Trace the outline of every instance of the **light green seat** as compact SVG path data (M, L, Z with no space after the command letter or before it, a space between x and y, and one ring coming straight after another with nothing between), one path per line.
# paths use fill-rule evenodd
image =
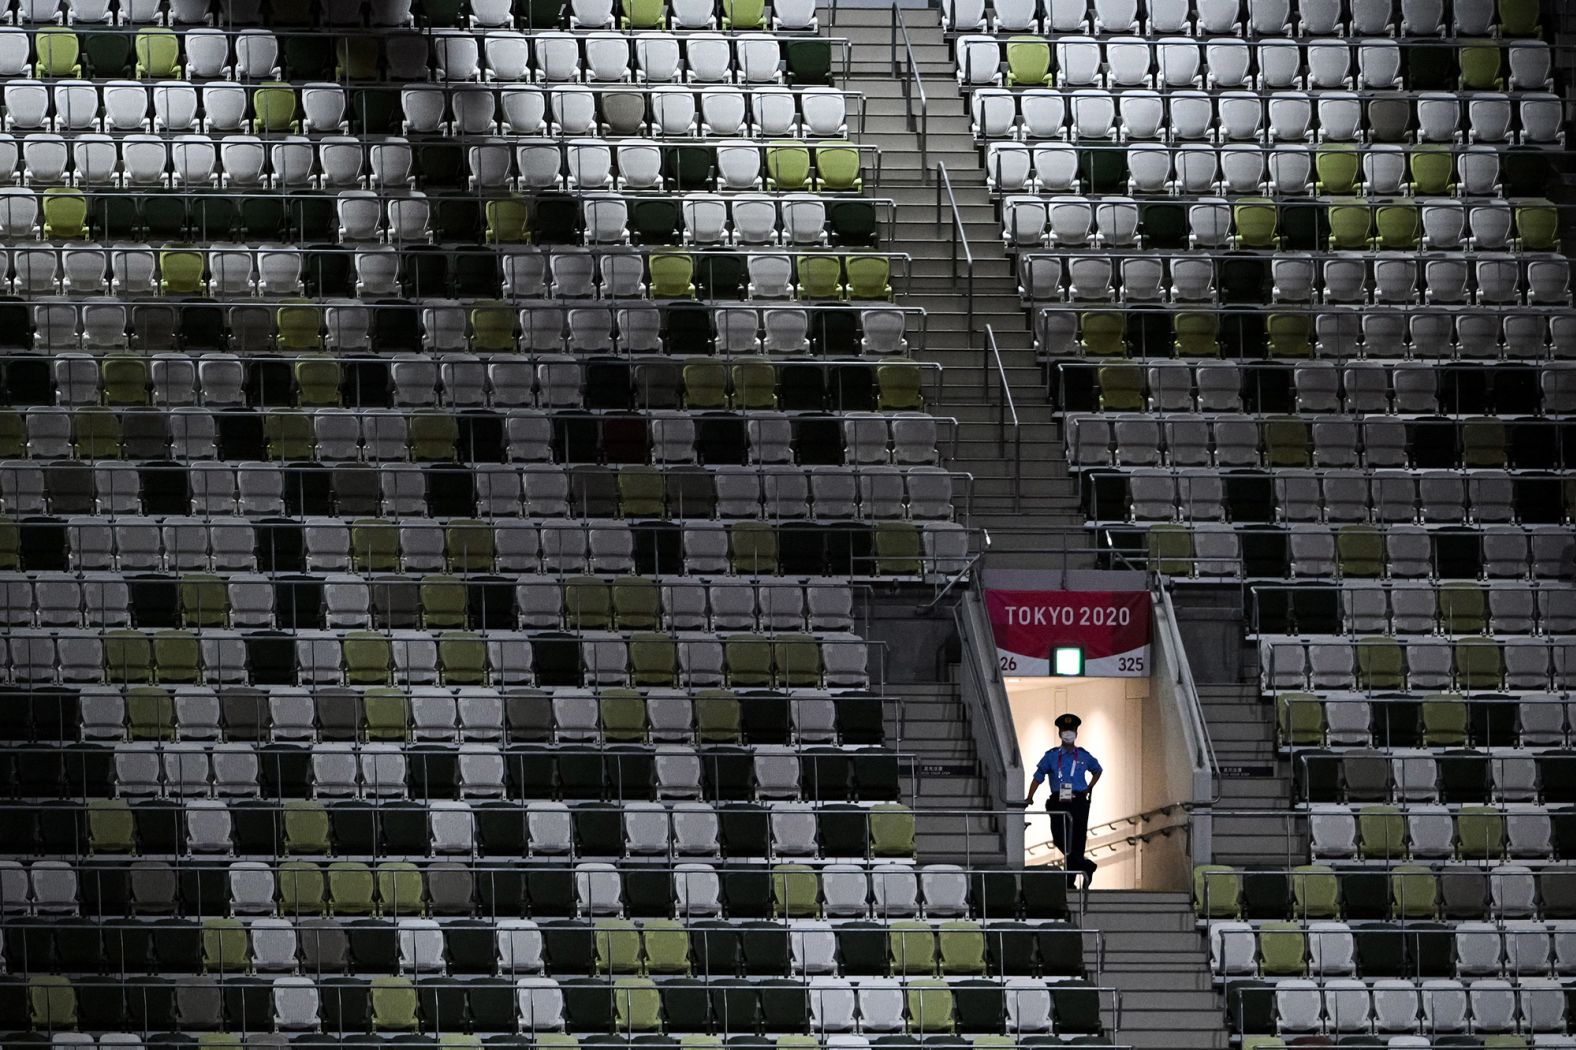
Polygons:
M624 29L665 29L667 24L665 0L624 0L621 6L622 13L620 21Z
M360 631L351 633L344 638L342 646L346 682L355 685L388 685L391 681L392 652L389 638L373 632Z
M594 925L595 969L598 974L637 974L641 972L641 934L632 921L620 918L598 918Z
M1455 175L1454 154L1446 147L1427 145L1412 149L1408 153L1412 192L1414 196L1447 196L1453 192Z
M477 519L452 519L445 528L445 552L448 571L455 573L467 573L490 572L494 565L494 529L489 525Z
M1241 1046L1242 1050L1285 1050L1287 1044L1281 1037L1266 1035L1246 1035L1242 1037Z
M738 743L741 738L742 710L738 698L729 691L707 691L696 695L693 704L698 738L703 743Z
M159 252L160 290L166 295L201 295L205 290L203 253L189 249L164 249Z
M401 742L409 739L409 713L407 696L401 690L390 688L374 688L366 690L361 696L366 738L373 742Z
M89 799L87 805L89 851L93 853L127 854L136 851L135 819L126 801L118 799Z
M1288 416L1279 416L1266 419L1264 423L1264 437L1267 463L1272 468L1288 468L1307 467L1311 465L1310 436L1307 422L1300 417Z
M1367 203L1359 202L1334 203L1328 206L1327 213L1329 228L1328 248L1332 251L1360 251L1368 249L1372 222L1372 212Z
M504 198L487 201L485 206L486 238L489 243L502 244L508 243L517 244L527 243L531 240L529 208L525 200L516 198Z
M924 398L922 390L922 372L917 364L906 363L887 363L876 366L877 392L877 408L881 411L920 411L924 409Z
M896 976L935 976L937 965L937 946L935 933L927 923L913 920L895 920L888 925L889 963L892 973Z
M1285 692L1277 695L1276 702L1279 741L1282 746L1318 746L1323 743L1325 725L1322 699L1312 694L1301 692Z
M948 1033L955 1031L952 991L944 981L932 979L907 982L905 986L910 1031L917 1034Z
M1314 160L1317 177L1316 191L1322 196L1336 196L1349 195L1357 191L1357 180L1360 169L1360 159L1356 149L1348 146L1332 146L1318 151Z
M340 389L341 373L338 362L330 358L302 358L295 363L295 376L299 404L304 407L336 407L342 404Z
M797 918L813 918L820 914L820 892L819 879L813 868L802 864L778 864L772 868L772 891L773 913L776 917Z
M1079 347L1086 356L1127 356L1128 352L1125 340L1125 320L1122 314L1104 312L1080 314L1079 319Z
M1313 319L1305 314L1271 314L1265 322L1269 356L1273 358L1305 358L1313 356Z
M287 132L296 129L297 101L295 90L288 84L280 82L265 82L253 90L252 97L253 118L251 125L254 134Z
M651 578L639 576L627 576L615 579L610 587L614 621L619 630L655 630L660 624L660 590Z
M1516 206L1514 210L1515 227L1522 251L1556 251L1560 248L1558 211L1551 202L1535 202Z
M1192 575L1194 550L1191 530L1185 526L1168 524L1150 525L1146 538L1149 570L1164 575L1187 576Z
M645 743L648 735L644 699L635 689L608 689L602 691L598 697L599 713L604 741L608 743Z
M815 161L817 176L814 188L819 191L840 192L856 192L862 191L861 162L858 147L844 145L834 146L816 146Z
M1356 646L1357 666L1357 682L1360 688L1371 691L1382 690L1397 690L1405 687L1405 665L1403 648L1391 637L1365 637L1359 639Z
M694 259L686 253L666 252L652 255L648 263L651 299L694 299L695 293L693 282Z
M672 686L678 684L678 659L676 642L669 636L656 633L637 634L631 638L628 647L629 659L633 684L640 686Z
M687 363L683 368L685 402L688 407L694 409L723 409L728 407L727 382L727 370L721 363L712 361Z
M775 410L778 406L776 389L777 375L775 368L768 360L748 360L733 365L731 369L733 392L733 407L742 410Z
M370 991L373 1031L415 1031L418 1027L418 998L416 988L409 979L387 976L372 977Z
M1359 838L1359 856L1365 859L1398 860L1406 858L1405 819L1400 810L1390 805L1368 805L1360 808L1357 819Z
M1241 198L1233 206L1236 247L1240 249L1271 249L1279 246L1278 225L1278 213L1274 201L1261 198Z
M87 222L88 206L86 197L78 191L61 188L50 188L45 190L42 205L44 219L43 235L46 240L85 240L88 236Z
M1382 204L1375 209L1374 219L1377 230L1377 248L1386 251L1412 251L1418 247L1421 221L1419 209L1413 205L1397 204Z
M515 331L516 313L508 308L495 306L479 306L471 310L469 316L472 349L479 351L486 350L507 352L517 350Z
M787 688L817 688L821 685L822 665L819 643L809 635L778 635L772 646L777 685Z
M766 188L771 191L799 191L811 189L811 155L808 147L797 143L775 143L767 146L765 154L767 174Z
M689 935L683 923L669 919L649 919L642 922L641 933L642 947L646 973L650 974L683 975L691 972Z
M611 595L607 583L595 577L573 577L565 582L563 590L563 605L566 623L571 630L603 630L609 627L611 620Z
M152 646L158 681L162 683L193 684L200 680L200 653L197 637L189 632L177 630L163 630L154 635Z
M1378 578L1383 575L1385 567L1385 555L1384 538L1375 528L1363 525L1347 525L1339 528L1336 534L1336 551L1341 576L1353 578Z
M799 297L803 299L833 299L843 297L842 268L836 256L822 254L797 256L796 263Z
M145 360L127 355L108 355L101 362L101 378L106 403L119 406L140 406L150 404L148 367Z
M1336 919L1341 916L1340 885L1334 870L1327 865L1320 864L1301 865L1293 869L1292 881L1294 916L1300 920L1323 919Z
M730 566L735 574L746 575L773 575L777 574L778 556L777 539L775 531L771 525L761 522L746 521L736 523L729 527L730 555Z
M330 852L330 833L328 813L323 806L314 802L293 799L284 801L282 816L285 850L289 854L319 855Z
M722 30L751 30L764 29L766 24L764 0L722 0Z
M890 284L890 262L885 256L862 255L846 257L844 265L847 277L847 292L849 300L872 301L886 301L891 299L893 294Z
M735 687L766 687L772 684L771 662L772 644L764 638L737 635L728 638L724 644L728 685Z
M136 77L152 79L180 79L182 72L180 66L180 38L172 29L154 26L140 29L137 33L134 44Z
M457 577L445 575L431 575L423 578L419 586L419 594L423 626L430 629L456 628L465 626L467 618L467 595L465 584Z
M1469 721L1468 708L1460 694L1437 694L1425 698L1421 705L1424 745L1430 747L1465 747L1468 741Z
M875 570L878 576L917 576L923 573L925 566L925 555L921 533L913 524L902 522L876 522L874 533Z
M322 868L309 862L299 861L287 861L280 865L276 878L280 915L287 918L302 916L321 916L327 912L327 879Z
M1221 353L1219 338L1219 320L1217 314L1195 313L1176 314L1173 323L1173 348L1178 357L1200 358L1220 357Z
M1503 80L1501 76L1502 60L1500 49L1490 41L1464 43L1456 48L1460 72L1459 84L1464 91L1503 91Z
M872 853L876 856L913 856L915 847L915 817L913 811L904 806L894 803L882 803L871 808L869 812L869 827Z
M1484 590L1474 584L1462 582L1448 582L1438 586L1437 597L1440 621L1445 631L1450 634L1469 634L1481 632L1486 628L1487 606Z
M353 565L359 572L396 572L399 568L399 541L398 530L393 524L373 519L363 519L353 522L351 529L351 556Z
M1028 37L1014 37L1007 40L1006 53L1008 70L1006 83L1008 87L1021 86L1033 87L1050 86L1053 82L1051 46L1047 40Z
M229 617L228 590L224 581L215 576L203 575L182 576L179 588L183 624L188 627L224 627L228 625Z
M1506 433L1504 421L1495 417L1474 417L1464 421L1462 428L1462 466L1469 468L1494 468L1503 469L1508 466Z
M170 741L176 738L173 697L167 690L151 686L131 687L126 696L127 723L129 740Z
M1193 871L1193 901L1196 914L1202 918L1236 918L1240 916L1241 874L1230 866L1213 864L1195 865Z
M620 467L618 475L619 500L622 514L628 518L657 518L663 515L665 506L663 473L660 468L642 464L633 464Z
M1535 38L1543 35L1540 17L1541 9L1539 0L1498 0L1498 17L1500 34L1505 37Z
M1141 412L1145 405L1143 372L1138 366L1127 364L1101 366L1097 371L1099 386L1099 407L1104 411Z
M1457 687L1465 691L1492 691L1501 688L1504 672L1503 653L1498 642L1488 637L1457 638L1454 647L1453 660Z
M61 26L45 26L38 29L33 41L36 60L34 64L34 76L40 78L79 78L83 75L80 63L80 42L75 32Z
M1461 806L1456 817L1456 835L1460 857L1469 860L1495 860L1503 857L1506 831L1505 812L1492 806Z
M21 413L10 409L0 409L0 456L7 458L23 458L27 456L26 444L27 440L26 427Z
M455 418L450 414L422 413L411 416L410 420L409 437L412 459L421 462L446 462L455 460L458 428Z
M615 1025L619 1032L657 1032L661 1026L661 993L653 980L641 977L621 977L613 982Z
M29 1014L32 1026L40 1030L69 1030L77 1027L78 1019L76 992L69 979L63 976L46 974L30 977L28 983Z
M470 632L448 631L438 635L438 652L441 683L447 686L474 685L485 685L487 681L487 662L486 645L481 636Z
M376 882L372 870L368 865L358 862L336 862L329 865L327 880L330 912L337 916L352 916L373 915L376 910L374 898Z
M109 632L104 639L106 680L112 682L147 683L153 681L153 651L150 639L139 632L128 630Z
M1392 914L1400 919L1434 919L1438 911L1438 884L1435 875L1428 868L1416 865L1398 865L1390 869L1390 887Z
M1259 947L1261 962L1261 971L1264 976L1303 976L1307 971L1307 949L1306 936L1301 925L1294 922L1272 921L1263 924L1259 930Z
M949 920L940 925L938 932L941 968L943 975L954 976L983 975L986 971L986 941L983 928L976 922L964 920Z
M318 307L303 303L292 303L279 306L275 314L276 341L280 350L316 350L322 347L322 314Z
M115 413L105 409L86 408L76 410L72 415L73 442L77 458L82 460L119 459L121 434L119 416Z
M201 936L204 972L219 974L245 974L249 963L247 930L239 919L229 918L211 918L203 920Z

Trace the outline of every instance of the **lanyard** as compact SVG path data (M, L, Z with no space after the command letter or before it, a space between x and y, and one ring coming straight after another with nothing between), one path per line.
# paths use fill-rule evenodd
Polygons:
M1056 749L1056 772L1059 784L1063 778L1063 760L1065 752L1060 749ZM1079 770L1079 752L1075 750L1073 756L1073 762L1071 775L1066 778L1070 783L1078 774Z

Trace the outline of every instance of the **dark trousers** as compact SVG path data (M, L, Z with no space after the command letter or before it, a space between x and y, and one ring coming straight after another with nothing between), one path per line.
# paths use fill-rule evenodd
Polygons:
M1065 858L1066 870L1071 873L1081 872L1091 877L1098 866L1084 856L1086 845L1089 817L1089 801L1087 792L1075 792L1070 800L1064 801L1054 796L1047 801L1046 808L1049 816L1053 841Z

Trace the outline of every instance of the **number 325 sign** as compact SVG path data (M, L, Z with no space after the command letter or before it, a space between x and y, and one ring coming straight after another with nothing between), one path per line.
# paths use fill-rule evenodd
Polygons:
M1084 651L1084 675L1099 677L1145 677L1149 674L1150 598L1148 592L988 590L984 596L995 638L999 664L1004 673L1035 677L1050 674L1049 656L1054 648L1076 646Z

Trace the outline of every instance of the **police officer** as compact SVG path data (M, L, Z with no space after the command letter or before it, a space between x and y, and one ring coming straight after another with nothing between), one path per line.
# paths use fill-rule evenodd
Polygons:
M1042 782L1049 780L1050 785L1046 808L1050 818L1053 841L1064 856L1068 873L1082 872L1091 880L1097 865L1084 856L1088 826L1090 794L1103 773L1102 765L1088 752L1075 744L1081 720L1076 714L1064 713L1055 719L1054 725L1059 731L1061 745L1047 751L1037 765L1026 802L1031 805Z

